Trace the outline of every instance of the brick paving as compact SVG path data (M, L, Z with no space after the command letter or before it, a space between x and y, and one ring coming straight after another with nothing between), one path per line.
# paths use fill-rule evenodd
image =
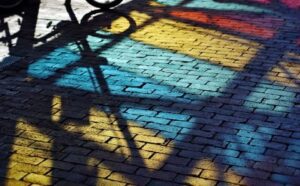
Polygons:
M63 0L43 1L32 1L20 12L2 14L0 20L0 58L1 63L0 86L0 185L230 185L300 185L300 25L299 0L242 0L152 0L126 1L114 10L103 12L79 0L72 1L72 6L65 6Z

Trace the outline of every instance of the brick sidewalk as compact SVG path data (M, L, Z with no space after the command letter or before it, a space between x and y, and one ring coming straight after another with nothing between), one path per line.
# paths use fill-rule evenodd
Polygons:
M300 67L300 3L296 0L273 1L269 0L194 0L152 0L127 1L112 11L102 12L79 0L72 1L73 15L68 7L66 11L63 0L33 2L19 15L0 15L0 60L2 55L0 82L0 185L191 185L300 185ZM20 34L9 42L1 40L6 36L3 20L8 23L11 32ZM74 17L82 24L71 22L68 13Z

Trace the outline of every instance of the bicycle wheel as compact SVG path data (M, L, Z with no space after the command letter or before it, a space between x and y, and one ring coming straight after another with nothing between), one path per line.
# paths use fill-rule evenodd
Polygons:
M0 0L0 8L3 9L9 9L14 8L20 5L23 1L24 0Z
M94 6L99 8L106 9L113 7L121 3L123 1L121 0L86 0L88 3Z

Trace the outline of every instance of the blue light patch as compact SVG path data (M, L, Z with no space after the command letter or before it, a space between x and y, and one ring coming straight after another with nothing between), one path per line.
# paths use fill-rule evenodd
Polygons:
M246 12L265 13L271 13L274 11L271 11L271 10L248 5L235 3L223 2L225 3L219 2L217 2L213 0L194 0L183 4L182 6L184 7L193 8L198 8L215 10L230 11L242 11ZM170 6L174 6L178 5L183 1L181 0L155 0L159 3Z
M136 78L143 78L143 81L150 82L154 80L154 82L161 82L159 86L153 87L158 92L164 93L163 95L171 99L175 96L170 96L171 92L176 93L177 91L192 94L194 94L193 98L202 99L212 96L220 95L220 88L225 87L229 81L235 77L236 72L220 66L212 64L202 60L198 60L182 54L174 53L168 50L160 49L134 41L130 39L126 38L116 45L106 50L101 56L106 58L109 64L113 66L119 67L119 71L117 74L122 74L120 71L125 71L133 73ZM145 54L145 57L133 59L131 55L116 57L116 51L120 50L124 51L126 47L127 54L134 49L139 49L139 55ZM164 75L171 72L174 73L176 70L176 77ZM182 84L192 84L190 87L180 86ZM128 62L119 62L116 58L121 59ZM202 96L201 91L206 91ZM224 74L222 77L218 74ZM181 93L177 93L178 97ZM121 79L125 76L118 78ZM129 49L128 46L132 46Z
M293 102L292 100L288 101L283 101L285 97L286 98L295 98L296 94L294 92L284 89L284 87L275 84L271 84L271 82L264 80L254 88L244 103L244 106L249 108L253 108L257 110L266 112L270 113L274 115L277 115L286 111L287 112L289 108L293 108ZM278 107L280 107L280 110L277 110Z
M97 93L101 93L100 86L98 81L95 76L95 74L92 68L80 67L79 67L69 72L71 73L66 74L56 81L55 85L61 86L75 88Z
M56 74L57 70L66 68L67 66L72 64L79 60L80 60L81 56L77 54L66 48L59 48L57 49L56 49L52 52L38 60L29 66L28 73L30 76L38 78L45 79Z
M167 5L171 6L175 6L183 2L183 0L171 0L173 1L167 0L156 0L156 2Z

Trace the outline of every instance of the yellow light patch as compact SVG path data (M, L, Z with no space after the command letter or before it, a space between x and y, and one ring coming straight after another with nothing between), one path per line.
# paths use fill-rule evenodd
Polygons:
M276 83L281 85L290 87L295 88L299 87L300 79L300 55L298 54L292 53L288 53L287 52L285 61L282 61L269 72L268 71L267 78L270 80L275 82Z
M165 7L166 5L159 3L155 1L150 1L148 4L153 7Z
M195 177L187 176L182 177L184 178L184 181L182 181L186 184L190 185L205 186L214 186L216 185L216 181L214 181L206 179Z
M89 117L89 121L94 123L98 123L111 124L116 120L115 116L113 115L108 114L96 108L91 108L89 114L90 112Z
M46 141L50 142L51 138L43 133L36 127L25 119L21 118L16 122L16 134L20 133L21 135L15 139L12 145L12 151L14 152L9 158L7 168L8 168L7 172L6 177L18 180L29 173L23 172L30 170L30 167L23 167L27 164L32 167L36 166L36 169L39 169L38 164L44 161L45 158L51 159L51 153L52 145L48 145L48 149L37 149L30 147L19 146L23 145L15 141L21 139L19 138L28 139L36 141ZM50 178L47 183L50 185L52 180ZM49 164L53 165L52 161L49 159ZM7 182L7 185L13 184L13 182ZM40 157L45 157L41 158Z
M215 164L213 161L213 160L206 158L204 158L200 160L196 163L195 167L198 168L204 169L207 170L214 170L214 171L219 169Z
M221 181L232 183L236 183L235 184L239 183L242 178L241 176L237 176L234 172L224 172L216 171L204 170L201 174L201 176L199 177L204 178L211 179Z
M21 171L17 171L13 169L8 169L7 171L6 178L14 179L18 180L25 176L27 173Z
M16 133L23 133L18 136L20 137L31 140L43 142L47 142L51 141L51 138L40 131L39 128L35 127L34 124L31 123L22 118L19 118L16 124ZM16 142L13 143L16 144Z
M254 42L232 35L226 34L216 30L194 26L169 19L161 19L151 22L151 17L133 10L130 15L137 23L138 29L130 35L132 39L161 48L172 50L182 54L185 54L198 59L206 60L212 63L239 70L242 70L247 63L253 58L261 47L258 43ZM126 27L125 19L121 18L116 20L109 31L115 33L120 33L120 24L124 27L128 28L128 25ZM129 24L128 20L127 24Z
M62 110L62 100L61 96L55 95L54 94L52 101L51 117L51 120L54 122L59 122L61 120Z
M36 153L42 154L46 157L48 155L52 148L51 142L49 141L53 140L47 135L43 133L38 129L40 128L35 127L34 124L29 123L29 122L22 118L20 118L16 123L16 133L23 133L18 137L14 138L14 143L12 147L13 151L17 151L19 150L28 155ZM21 141L21 137L24 140L28 140L32 141L33 140L39 143L41 143L40 142L49 144L47 146L43 146L43 150L30 147L26 147L30 144L22 144L16 141ZM22 145L26 145L27 146L22 146Z
M157 146L151 146L151 141L148 142L150 146L149 147L150 150L141 150L135 149L134 155L131 148L132 144L129 144L128 140L129 140L138 148L142 147L145 143L142 139L141 141L133 139L136 135L144 135L146 139L148 135L153 141L156 145L158 141L162 141L162 136L157 135L157 131L140 127L138 123L130 120L126 121L126 123L128 126L128 134L125 134L118 125L118 120L116 120L116 116L112 114L108 114L96 108L92 107L90 110L89 120L93 122L103 123L103 126L99 127L105 129L98 135L89 135L89 139L100 137L103 142L109 138L111 138L110 142L107 142L121 147L116 150L116 153L119 153L126 157L132 156L136 158L137 154L144 160L145 165L149 166L153 169L157 168L161 166L161 164L156 164L158 165L153 167L153 160L148 159L149 157L155 149L151 152L151 148L155 148ZM165 151L171 153L173 148L169 146L163 146ZM168 158L167 156L159 161L162 163ZM109 151L109 149L106 149L104 145L102 149ZM127 139L129 134L132 139ZM98 139L94 139L95 141Z
M121 173L115 172L111 174L109 178L113 180L118 181L125 183L129 183L130 184L135 185L134 180L132 180L128 177L127 173L126 175ZM98 185L102 185L101 183Z
M110 28L105 29L108 31L117 34L119 34L125 31L130 27L130 23L126 18L122 17L121 17L114 21L113 21L110 27ZM148 15L144 13L141 13L136 11L132 11L130 14L130 17L134 19L136 26L139 26L144 24L147 20L151 19L152 18Z
M228 172L225 172L225 171L228 167L227 165L219 164L218 164L214 162L210 159L203 159L198 162L197 161L196 167L204 169L200 176L202 178L206 178L221 181L232 183L239 183L242 178L241 176L236 175L236 173L232 171Z
M238 175L234 172L227 172L229 173L224 173L224 181L231 183L237 183L235 184L239 183L242 178L242 177Z
M113 151L121 157L127 157L135 159L138 158L143 160L144 164L150 171L154 171L162 167L168 157L168 155L172 153L172 145L168 146L163 144L163 136L157 135L157 130L147 129L142 127L137 123L133 121L126 121L128 124L127 130L127 135L123 128L119 126L115 115L106 113L94 107L90 108L90 115L89 117L92 121L86 125L78 125L73 122L71 122L61 125L62 129L71 134L73 133L82 134L82 139L93 142L97 145L104 151L111 152ZM16 128L23 131L18 131L23 134L27 131L36 133L44 138L39 141L50 143L52 139L39 131L39 129L30 124L24 119L20 119ZM41 150L36 148L36 152L31 153L41 153L45 151L44 157L50 157L47 160L47 167L53 166L53 162L49 160L52 153L48 154L45 152L50 152L52 146L50 145L45 149ZM158 160L150 159L150 158L156 151L166 155ZM53 100L53 105L60 105L59 108L61 108L61 102L59 97L55 97ZM25 163L31 160L30 154L23 154L29 157L24 159L20 160ZM99 160L92 158L87 158L89 163ZM149 137L150 141L147 141L147 145L145 147L145 142L142 137L146 138ZM15 151L21 150L25 150L19 146L15 146ZM22 156L14 156L12 161L16 161L16 158L20 158ZM40 158L35 161L40 163L44 160ZM135 145L137 148L133 150L131 145ZM96 125L102 125L99 128L95 128ZM31 148L30 151L35 149ZM86 131L92 131L87 133ZM128 138L130 135L131 139ZM96 121L99 123L94 123Z

